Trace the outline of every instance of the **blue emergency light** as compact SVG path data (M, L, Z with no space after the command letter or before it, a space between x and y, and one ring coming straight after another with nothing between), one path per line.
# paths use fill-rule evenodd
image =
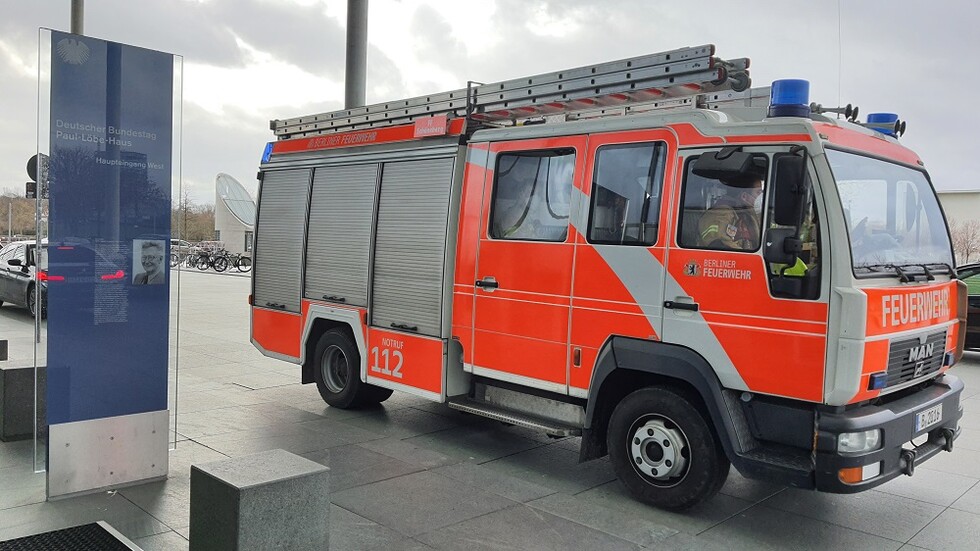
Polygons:
M270 159L272 153L273 147L273 143L269 142L266 146L262 155L261 162L263 164L268 163Z
M810 117L809 96L809 82L801 79L781 79L773 82L771 86L771 98L768 113L769 117Z
M867 126L878 132L885 134L892 137L896 137L895 127L898 120L898 115L894 113L871 113L867 115Z

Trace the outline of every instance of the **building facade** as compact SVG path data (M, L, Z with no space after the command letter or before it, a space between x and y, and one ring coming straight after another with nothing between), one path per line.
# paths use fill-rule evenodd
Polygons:
M255 203L246 189L230 175L219 173L216 178L215 223L215 239L224 243L224 247L231 253L250 254L252 250L256 212Z

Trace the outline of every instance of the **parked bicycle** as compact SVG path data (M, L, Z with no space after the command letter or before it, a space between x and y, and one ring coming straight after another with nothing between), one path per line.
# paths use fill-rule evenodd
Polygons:
M222 248L214 251L202 251L197 260L196 267L202 271L212 268L217 272L223 272L228 268L230 261L227 251Z
M229 263L236 268L239 272L246 273L250 271L252 267L252 260L250 255L249 255L239 253L229 254Z

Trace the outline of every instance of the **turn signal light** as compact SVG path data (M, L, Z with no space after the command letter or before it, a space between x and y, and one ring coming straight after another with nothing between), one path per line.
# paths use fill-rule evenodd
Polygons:
M872 464L858 467L853 467L840 469L838 473L839 479L846 484L856 484L873 478L881 474L881 463L877 462Z
M253 299L253 295L249 293L248 298L248 303L250 306L254 305Z

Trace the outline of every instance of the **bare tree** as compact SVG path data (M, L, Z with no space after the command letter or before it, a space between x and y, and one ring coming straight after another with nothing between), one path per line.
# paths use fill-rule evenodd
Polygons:
M957 257L957 264L962 265L970 262L971 257L976 256L980 251L980 220L976 219L971 219L960 221L951 218L950 227L953 247Z
M190 241L214 240L214 204L197 205L193 202L187 189L183 189L178 204L174 205L171 217L172 233L175 237L179 234L181 238Z

